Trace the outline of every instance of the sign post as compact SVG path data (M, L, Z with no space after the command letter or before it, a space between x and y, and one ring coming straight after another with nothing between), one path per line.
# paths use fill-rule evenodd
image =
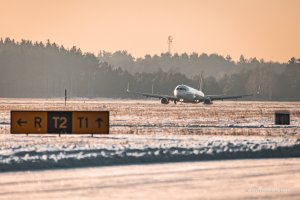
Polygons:
M43 134L41 133L58 134L109 134L109 111L11 111L11 133L14 134L26 133L26 134L30 133Z
M66 107L67 97L67 89L65 87L65 105Z

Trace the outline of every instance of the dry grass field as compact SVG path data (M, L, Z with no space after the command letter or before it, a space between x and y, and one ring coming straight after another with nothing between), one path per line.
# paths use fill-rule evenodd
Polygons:
M73 110L77 111L82 110L106 110L110 111L110 134L177 134L182 135L186 134L193 135L248 135L271 136L298 136L300 124L300 102L258 102L232 101L216 102L212 105L194 104L177 104L161 105L159 101L147 100L109 100L105 99L95 100L84 100L80 99L68 101L65 107L63 99L0 99L0 125L8 125L10 122L10 110ZM291 126L274 126L274 112L279 110L288 110L291 114ZM1 126L0 133L9 133L9 126Z
M213 105L193 104L162 105L158 101L148 100L118 100L96 99L91 100L79 99L68 101L66 106L62 99L0 99L0 171L18 171L32 169L40 169L63 168L122 164L182 161L192 161L216 159L294 157L299 153L300 137L300 102L247 102L241 101L217 102ZM110 112L110 135L97 135L93 138L89 135L67 135L60 137L52 134L28 135L10 135L10 110L49 110L92 111L106 110ZM274 125L274 112L278 110L288 110L291 114L291 125Z

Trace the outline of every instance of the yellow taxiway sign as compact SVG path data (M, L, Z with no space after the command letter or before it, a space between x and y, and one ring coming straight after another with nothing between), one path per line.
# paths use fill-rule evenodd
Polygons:
M15 134L20 133L57 133L61 134L65 133L76 134L109 134L109 111L11 111L11 133Z

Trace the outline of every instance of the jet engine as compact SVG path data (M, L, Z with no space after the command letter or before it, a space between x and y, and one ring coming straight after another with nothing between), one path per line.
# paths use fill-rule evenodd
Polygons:
M212 104L212 100L209 98L205 98L203 103L206 104Z
M169 99L164 97L165 98L161 98L161 100L160 100L162 104L169 104Z

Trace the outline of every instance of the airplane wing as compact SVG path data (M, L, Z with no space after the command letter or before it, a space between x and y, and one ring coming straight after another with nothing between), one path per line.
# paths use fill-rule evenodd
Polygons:
M163 99L161 98L166 98L172 101L179 101L179 99L173 96L168 95L154 94L146 93L136 92L130 91L128 88L127 91L129 93L141 95L147 97L154 98Z
M232 95L234 96L219 95L206 95L206 97L211 98L209 99L213 101L218 100L232 99L245 98L243 97L254 96L251 94L246 94L244 95L234 95L236 96Z

